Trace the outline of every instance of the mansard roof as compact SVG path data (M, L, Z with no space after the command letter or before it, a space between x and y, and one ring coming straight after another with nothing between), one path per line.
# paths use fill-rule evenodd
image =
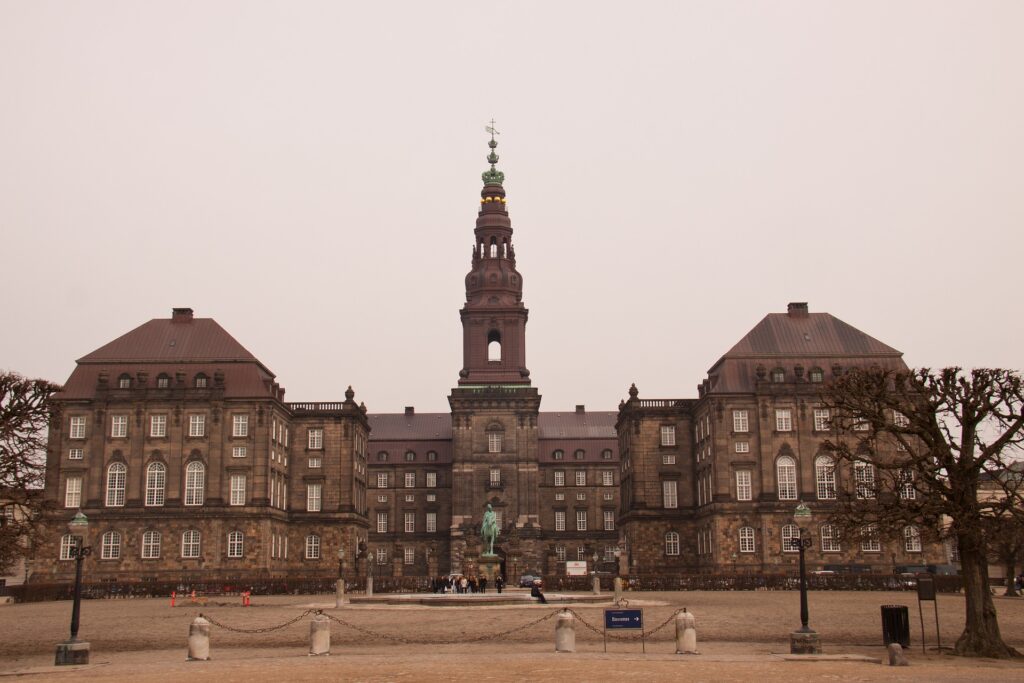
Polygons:
M447 413L407 413L371 414L367 416L372 429L371 440L401 442L439 440L450 440L452 436L451 414ZM615 424L618 412L605 411L593 412L541 412L538 417L539 439L575 440L584 439L616 439Z

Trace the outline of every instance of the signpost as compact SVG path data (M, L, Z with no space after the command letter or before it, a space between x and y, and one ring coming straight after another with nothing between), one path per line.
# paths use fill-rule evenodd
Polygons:
M641 631L642 650L645 654L645 635L643 629L643 609L604 609L604 649L607 653L607 632L610 630L619 630L628 629Z
M587 561L566 561L566 576L587 576Z
M918 574L916 584L922 633L922 650L926 653L922 602L930 600L934 606L938 648L941 652L941 638L938 618L937 599L935 581L934 575L926 574Z

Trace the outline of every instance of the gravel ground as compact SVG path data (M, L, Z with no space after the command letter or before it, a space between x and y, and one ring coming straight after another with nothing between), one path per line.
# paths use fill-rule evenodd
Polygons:
M332 596L282 596L254 598L252 608L240 608L238 600L217 599L202 607L188 604L170 609L167 599L101 600L83 602L80 637L92 643L92 666L74 671L52 668L53 646L67 635L70 602L35 603L0 607L0 673L31 673L33 678L82 677L113 681L128 676L137 681L217 678L219 682L263 680L538 680L665 680L683 675L698 680L741 680L770 675L805 680L1024 680L1024 663L961 659L932 649L922 655L916 598L913 593L817 592L810 595L811 626L821 634L825 654L859 654L883 659L879 605L904 604L911 608L911 668L898 669L857 662L784 662L767 655L788 652L788 632L799 625L796 592L647 592L627 594L631 607L642 607L648 630L669 621L668 625L648 638L644 655L638 641L610 641L605 655L601 635L577 623L577 654L553 654L554 606L433 607L429 606L348 606L335 611ZM184 663L189 623L200 611L226 626L252 629L276 626L317 607L357 628L332 622L332 656L308 658L309 614L285 628L258 634L235 633L216 626L211 628L211 663ZM683 606L696 615L700 657L675 657L672 615ZM995 599L1005 641L1024 652L1024 599ZM943 645L952 645L963 626L963 597L940 594L938 603ZM583 622L600 627L604 605L572 606ZM924 603L927 644L935 648L935 627L932 603ZM387 637L399 637L414 642L398 643Z

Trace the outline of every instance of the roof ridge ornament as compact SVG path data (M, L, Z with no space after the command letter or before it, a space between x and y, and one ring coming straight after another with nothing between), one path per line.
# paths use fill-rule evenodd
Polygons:
M496 153L497 142L495 138L500 132L496 130L493 117L489 125L485 127L485 131L492 136L488 144L491 151L486 158L491 165L490 169L482 173L482 179L485 185L502 185L504 178L504 173L497 170L495 166L499 159L499 157Z

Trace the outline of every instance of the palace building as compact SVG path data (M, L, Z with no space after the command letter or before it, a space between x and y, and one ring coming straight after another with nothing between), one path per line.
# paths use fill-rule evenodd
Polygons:
M88 517L92 580L144 581L330 577L344 575L422 576L475 571L482 511L491 503L501 530L495 548L510 579L525 573L562 574L567 561L584 560L600 571L627 573L788 571L795 555L787 544L796 531L789 519L799 499L824 512L835 498L838 472L820 446L830 426L817 398L824 381L850 367L904 367L901 353L826 313L810 313L806 304L790 304L787 313L769 314L712 366L695 399L641 399L635 385L616 411L541 412L541 397L525 364L527 316L502 174L491 136L462 314L463 364L448 397L451 412L378 414L357 403L351 386L337 403L288 402L273 372L212 319L195 317L191 308L174 308L171 317L152 320L81 358L57 397L50 433L46 481L53 531L32 562L32 581L66 580L74 570L65 523L80 508ZM924 544L912 528L900 544L845 542L831 526L821 523L808 558L813 566L888 571L892 565L944 562L940 547Z

